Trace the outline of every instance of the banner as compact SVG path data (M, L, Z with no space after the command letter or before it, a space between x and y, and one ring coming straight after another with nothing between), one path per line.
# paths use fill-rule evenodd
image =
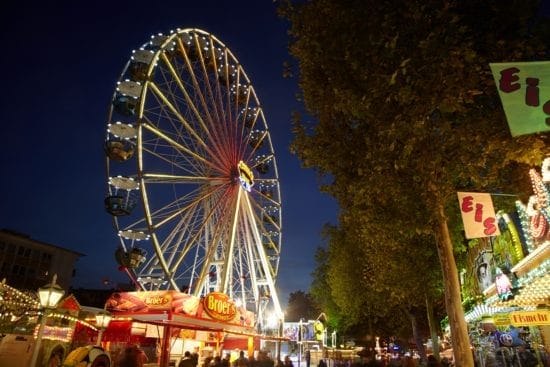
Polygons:
M466 238L469 239L501 235L496 219L492 201L490 194L486 193L457 192Z
M519 311L511 312L509 315L511 325L516 326L533 326L550 325L550 314L548 310L540 309L542 310L530 311Z
M105 309L113 313L135 313L139 314L156 313L162 312L186 315L194 317L198 319L216 320L239 325L248 326L253 326L255 323L255 314L241 306L237 307L232 300L227 295L217 292L213 292L203 297L201 303L201 298L189 294L171 290L156 291L115 292L106 300Z
M498 90L512 137L550 130L550 61L532 62L492 63L490 65Z

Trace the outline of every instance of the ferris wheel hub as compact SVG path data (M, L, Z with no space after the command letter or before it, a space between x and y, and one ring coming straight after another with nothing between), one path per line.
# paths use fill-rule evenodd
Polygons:
M252 170L242 161L240 161L238 165L239 179L240 182L244 189L249 192L254 184L254 176Z

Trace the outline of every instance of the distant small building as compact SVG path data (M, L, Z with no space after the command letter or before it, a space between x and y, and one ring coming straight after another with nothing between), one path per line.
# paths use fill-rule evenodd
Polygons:
M85 254L36 240L27 235L6 229L0 229L0 280L5 278L7 283L13 287L19 289L36 290L50 282L52 278L53 274L57 274L57 282L63 289L68 290L75 272L75 262Z

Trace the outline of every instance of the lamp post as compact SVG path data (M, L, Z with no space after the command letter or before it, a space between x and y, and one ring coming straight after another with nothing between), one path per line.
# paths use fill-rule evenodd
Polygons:
M101 347L101 341L104 330L107 328L112 318L111 314L104 310L103 311L99 311L95 316L96 321L96 325L98 328L98 332L97 345Z
M65 293L63 289L57 284L56 285L57 274L54 274L51 283L46 285L43 287L38 289L38 293L40 304L43 309L43 313L38 331L37 337L33 351L30 366L35 367L40 349L45 325L47 317L47 313L52 309L55 309L58 303L61 299Z

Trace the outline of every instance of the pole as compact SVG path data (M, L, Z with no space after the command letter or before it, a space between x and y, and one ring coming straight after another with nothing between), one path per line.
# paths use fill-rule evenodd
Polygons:
M104 328L99 328L98 331L97 345L100 346L101 346L101 342L104 330Z
M37 360L39 353L44 330L47 316L47 309L44 309L44 312L42 316L36 340L31 360L30 367L35 367L37 362Z
M161 350L160 367L168 367L169 364L170 352L171 327L169 325L165 325L163 329L163 335L161 343Z
M281 360L281 343L282 343L281 339L283 335L284 321L285 320L280 318L279 320L277 334L278 338L276 342L277 354L277 359L278 361Z

